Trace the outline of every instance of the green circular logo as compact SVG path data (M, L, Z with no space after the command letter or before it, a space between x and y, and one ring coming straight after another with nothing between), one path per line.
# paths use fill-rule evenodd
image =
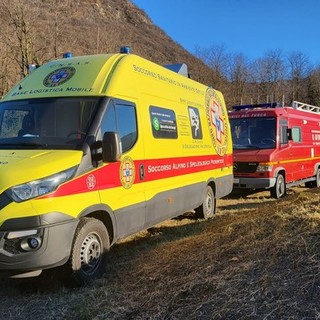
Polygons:
M159 121L157 117L154 117L152 122L153 124L154 129L157 131L160 129L160 125Z
M74 67L62 67L52 72L46 76L43 82L44 86L49 87L55 87L60 85L64 83L72 78L76 71Z

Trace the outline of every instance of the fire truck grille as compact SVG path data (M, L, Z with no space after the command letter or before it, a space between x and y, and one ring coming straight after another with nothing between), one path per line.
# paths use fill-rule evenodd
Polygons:
M236 162L234 163L234 167L233 169L235 173L252 173L256 172L258 166L258 162Z

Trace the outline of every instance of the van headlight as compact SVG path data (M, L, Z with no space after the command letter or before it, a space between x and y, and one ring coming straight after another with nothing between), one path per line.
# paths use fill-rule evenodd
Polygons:
M259 172L272 172L272 168L273 168L272 164L262 163L260 164L259 164L256 171Z
M55 191L59 185L70 179L75 173L76 167L74 167L69 169L50 176L46 177L42 179L32 181L19 185L15 186L11 188L6 191L7 195L15 202L20 202L24 201Z

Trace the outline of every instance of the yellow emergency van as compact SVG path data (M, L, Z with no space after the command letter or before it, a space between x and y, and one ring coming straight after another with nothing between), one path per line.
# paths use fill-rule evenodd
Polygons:
M123 50L119 53L76 57L69 55L65 58L49 62L37 68L19 83L1 100L0 108L0 272L13 277L26 277L39 275L43 269L61 266L70 271L70 278L82 284L99 276L105 271L107 250L119 239L194 209L198 217L209 218L215 213L216 199L231 193L233 183L233 165L231 133L223 96L220 92L190 79L187 75L186 65L161 66Z

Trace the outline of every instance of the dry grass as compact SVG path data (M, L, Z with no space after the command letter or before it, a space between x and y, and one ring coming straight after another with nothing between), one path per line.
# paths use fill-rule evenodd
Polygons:
M320 319L320 234L320 210L319 205L320 189L289 194L283 199L276 201L265 195L255 195L247 198L223 199L219 201L219 209L215 218L209 221L198 221L190 219L173 220L157 226L150 232L142 232L114 246L110 254L110 263L105 277L84 288L65 288L50 271L40 278L24 281L2 281L0 291L1 302L0 319L15 319L169 319Z

